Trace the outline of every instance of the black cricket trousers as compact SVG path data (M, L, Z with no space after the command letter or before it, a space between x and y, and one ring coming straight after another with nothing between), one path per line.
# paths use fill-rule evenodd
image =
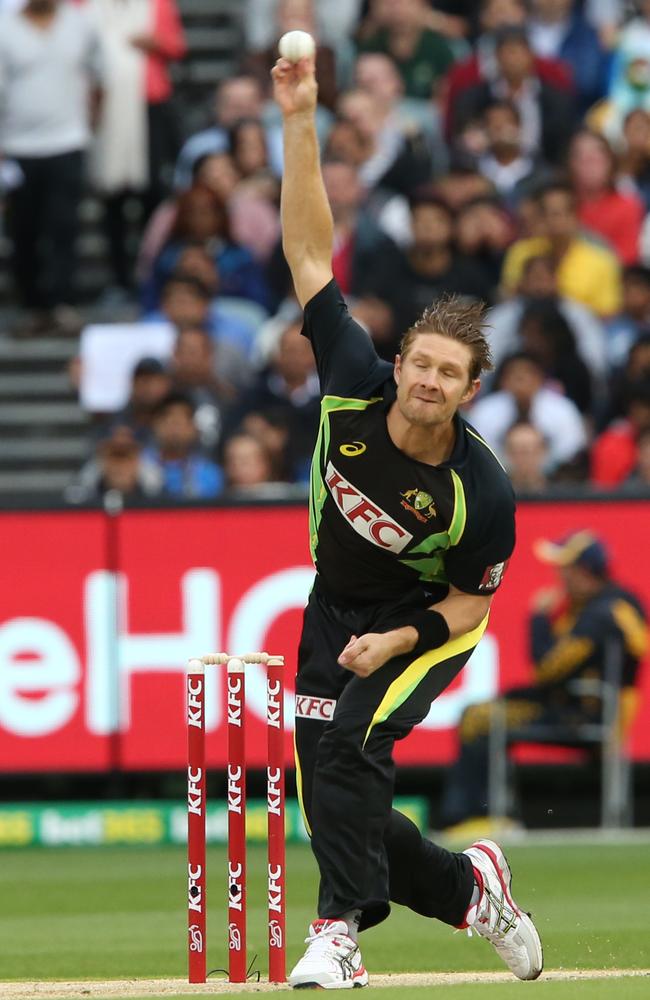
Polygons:
M306 607L299 650L296 689L296 771L300 803L320 872L318 916L332 919L354 909L362 910L361 931L387 918L392 900L419 913L455 926L462 923L474 886L471 863L465 855L448 851L427 840L407 817L392 808L394 781L393 746L427 716L432 701L448 686L468 660L486 625L414 659L411 654L394 658L364 680L338 665L337 658L349 639L377 629L382 617L398 606L385 604L352 608L335 605L327 600L316 583Z

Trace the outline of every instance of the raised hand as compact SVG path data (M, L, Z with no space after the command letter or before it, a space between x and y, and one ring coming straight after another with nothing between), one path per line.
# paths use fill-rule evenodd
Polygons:
M274 97L285 117L297 113L314 111L317 103L317 84L315 76L315 66L313 57L305 57L294 63L282 58L278 59L271 72L273 80Z

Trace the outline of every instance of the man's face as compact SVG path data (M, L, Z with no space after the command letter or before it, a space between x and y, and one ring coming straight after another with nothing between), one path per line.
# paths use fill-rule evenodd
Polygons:
M554 23L562 21L566 19L570 16L573 4L573 0L533 0L532 7L534 16L547 23Z
M362 201L362 189L356 168L349 163L332 162L323 165L323 179L326 192L331 208L334 220L339 221L342 217L347 218L351 212L356 212Z
M452 237L452 220L449 214L443 207L433 204L422 204L416 206L412 212L412 227L413 241L416 247L424 249L444 247L450 244Z
M505 371L501 380L500 388L507 392L511 393L520 406L525 407L529 406L537 393L541 388L544 382L544 377L538 366L531 361L521 358L511 362Z
M551 191L544 195L541 203L544 228L549 238L572 238L576 232L577 224L574 206L571 198L564 191Z
M481 15L481 24L484 31L494 31L502 27L524 25L526 17L526 11L522 0L486 0Z
M506 107L493 107L486 112L485 119L485 127L490 147L496 152L518 150L521 145L521 134L518 120L512 111Z
M38 15L47 15L54 11L54 10L58 4L59 0L28 0L26 7L31 12Z
M315 369L315 364L313 352L310 342L301 335L300 326L296 325L287 329L282 335L274 362L274 367L290 385L299 385L304 383L309 376Z
M524 477L531 477L539 475L543 469L547 458L547 448L542 435L534 426L522 424L510 430L506 438L505 447L506 465L511 472Z
M178 454L186 454L190 452L197 439L197 432L192 413L188 407L179 403L168 407L158 417L155 422L154 428L156 439L162 451L170 450Z
M170 378L165 372L158 373L142 374L135 377L132 386L131 401L137 406L150 409L156 405L170 390Z
M374 95L381 99L383 103L391 105L400 98L403 89L403 85L395 66L388 57L380 53L366 53L359 56L355 68L355 80L357 87Z
M242 435L233 437L225 447L224 460L224 467L229 484L236 487L243 487L259 485L270 481L272 472L269 460L261 444L252 437Z
M521 294L533 298L542 298L555 296L557 292L557 281L554 269L550 261L545 259L539 259L530 262L522 277L520 288Z
M577 564L559 567L559 572L570 599L575 602L581 603L590 598L598 588L598 578L596 577L583 567Z
M624 278L623 285L623 310L634 318L645 322L650 312L650 285L643 280L633 275Z
M261 113L262 98L259 85L254 79L243 77L225 81L221 86L217 95L216 106L216 113L217 121L224 127L229 128L242 118L258 118Z
M178 337L175 345L173 359L174 374L178 382L192 384L201 384L209 381L213 374L213 351L211 341L201 330L184 330Z
M532 74L533 66L533 56L527 43L523 39L513 38L502 43L497 50L496 57L500 72L506 81L518 84Z
M479 379L471 380L469 373L472 357L470 348L461 342L433 333L421 333L412 341L405 356L397 356L395 364L395 378L397 385L397 403L403 417L411 424L421 427L435 427L450 420L460 405L469 402L479 389L480 383Z
M177 327L194 326L202 326L206 321L209 309L209 302L204 299L190 288L178 284L170 286L164 293L162 304L162 310L171 323Z
M405 25L414 26L421 24L423 5L422 0L389 0L386 2L382 1L380 5L382 19L382 23L389 27Z

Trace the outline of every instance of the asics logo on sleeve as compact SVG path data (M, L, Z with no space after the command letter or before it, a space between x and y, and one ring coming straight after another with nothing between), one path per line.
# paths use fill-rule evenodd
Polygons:
M346 457L357 457L366 452L367 448L365 443L358 441L353 441L353 442L340 445L339 450L342 455Z
M355 487L342 477L330 461L327 467L325 479L331 495L339 511L354 530L368 541L380 548L397 554L401 553L411 540L413 536L384 511L372 502Z

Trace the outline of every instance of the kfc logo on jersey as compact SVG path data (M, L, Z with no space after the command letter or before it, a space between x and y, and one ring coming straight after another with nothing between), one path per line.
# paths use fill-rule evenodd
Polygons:
M380 548L399 555L413 538L411 533L407 531L392 518L340 475L330 461L326 471L326 482L335 503L342 514L354 530L368 541Z
M496 590L501 582L508 561L503 561L487 568L484 574L478 589L481 591L489 591Z

